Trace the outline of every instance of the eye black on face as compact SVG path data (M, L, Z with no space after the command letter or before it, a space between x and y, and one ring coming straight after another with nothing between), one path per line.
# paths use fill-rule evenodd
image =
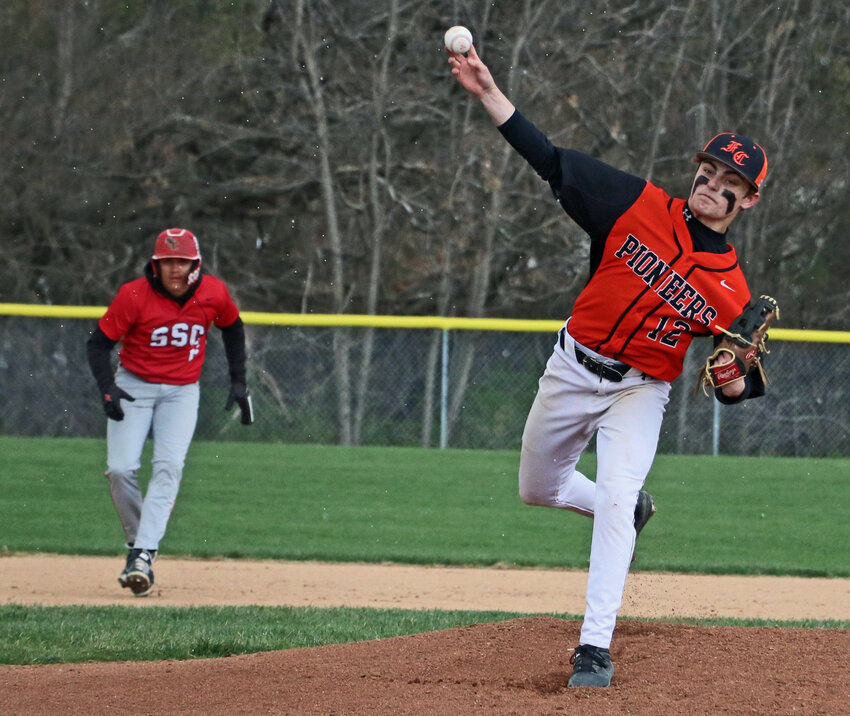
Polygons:
M695 179L692 189L692 195L696 188L702 185L707 185L710 181L708 177L704 174L699 174Z
M721 196L727 200L727 214L730 214L734 209L737 198L735 194L731 191L727 189L723 189Z

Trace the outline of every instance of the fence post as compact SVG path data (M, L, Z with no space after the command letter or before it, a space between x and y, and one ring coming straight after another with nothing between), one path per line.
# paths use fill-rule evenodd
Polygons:
M440 423L440 449L444 449L447 447L448 425L448 377L449 355L449 330L444 328L442 332L441 373Z

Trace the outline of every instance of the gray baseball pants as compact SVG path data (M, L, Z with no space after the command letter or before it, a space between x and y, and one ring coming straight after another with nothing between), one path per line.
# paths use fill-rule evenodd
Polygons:
M122 421L107 420L107 476L111 496L129 544L141 549L157 550L164 534L180 487L185 459L196 427L200 392L198 384L178 385L150 383L119 367L116 376L116 385L135 398L135 402L120 401L125 416ZM153 440L152 474L143 498L138 479L142 450L150 432Z

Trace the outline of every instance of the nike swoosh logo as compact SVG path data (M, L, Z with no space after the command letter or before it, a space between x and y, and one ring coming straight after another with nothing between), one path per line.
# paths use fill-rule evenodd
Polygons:
M726 283L724 278L724 280L721 280L720 285L729 290L735 293L735 289Z

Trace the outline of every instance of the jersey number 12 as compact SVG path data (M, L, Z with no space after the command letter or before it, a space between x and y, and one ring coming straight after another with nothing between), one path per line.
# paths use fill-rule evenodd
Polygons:
M676 347L682 333L688 330L689 326L686 322L679 320L674 320L672 328L668 329L669 317L661 317L656 327L646 335L649 339L671 347Z

